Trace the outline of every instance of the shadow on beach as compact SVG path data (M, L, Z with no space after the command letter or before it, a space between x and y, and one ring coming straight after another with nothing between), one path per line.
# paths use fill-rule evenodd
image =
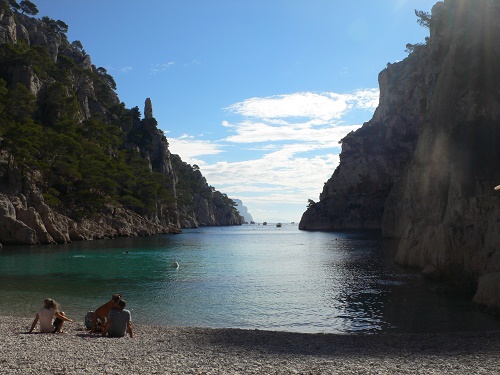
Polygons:
M117 342L122 342L124 346L133 344L146 348L151 346L193 350L197 352L207 349L223 352L230 351L255 353L253 354L297 355L335 357L351 356L382 357L395 355L404 357L427 356L458 356L475 354L494 355L500 353L500 331L487 331L409 334L405 333L357 334L304 333L226 328L219 329L182 327L158 327L138 325L134 327L135 333L133 340L128 337L116 338ZM84 340L95 339L104 339L100 333L93 334L80 327L69 327L64 333L44 335L71 339L71 336ZM28 332L14 329L18 335L29 335ZM20 328L18 320L15 324Z
M347 335L337 334L314 334L253 330L225 329L203 330L210 344L218 346L237 347L247 350L263 351L268 353L336 356L355 355L359 356L364 354L384 356L393 354L406 355L455 355L477 353L500 353L500 331L484 332L441 333L417 334L351 334Z

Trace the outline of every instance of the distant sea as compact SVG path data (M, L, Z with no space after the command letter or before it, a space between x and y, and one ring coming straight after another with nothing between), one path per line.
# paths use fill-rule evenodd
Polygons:
M448 295L440 293L417 273L399 268L394 263L394 243L383 240L377 232L300 232L295 224L285 224L280 228L269 224L231 227L212 227L184 230L184 234L81 242L64 245L17 247L7 246L0 250L0 315L33 317L46 297L53 297L70 318L82 322L87 311L93 310L108 300L113 293L120 293L126 301L135 323L164 326L228 327L317 333L439 332L500 329L500 320L479 310L470 302L471 296ZM179 262L179 268L171 267L174 261Z

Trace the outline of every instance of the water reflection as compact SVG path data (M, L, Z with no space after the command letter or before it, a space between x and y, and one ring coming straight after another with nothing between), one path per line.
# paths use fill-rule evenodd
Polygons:
M298 231L296 227L284 225L278 230L272 227L205 228L190 230L179 236L159 236L143 238L130 238L43 247L5 248L0 251L0 291L3 301L9 302L0 306L0 314L31 316L45 297L51 296L58 300L69 315L76 317L108 300L111 294L119 292L127 299L136 323L161 325L253 328L309 332L417 332L472 329L500 329L500 321L474 309L467 298L435 294L418 274L401 270L393 263L395 247L393 242L381 240L379 233L311 233ZM181 263L178 269L170 266L175 258Z

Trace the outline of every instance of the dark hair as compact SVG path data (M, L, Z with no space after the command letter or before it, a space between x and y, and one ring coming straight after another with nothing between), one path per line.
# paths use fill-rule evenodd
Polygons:
M121 295L119 294L113 294L111 298L114 303L118 303L120 301L121 297Z
M126 305L126 301L122 299L121 299L117 302L121 309L124 309Z

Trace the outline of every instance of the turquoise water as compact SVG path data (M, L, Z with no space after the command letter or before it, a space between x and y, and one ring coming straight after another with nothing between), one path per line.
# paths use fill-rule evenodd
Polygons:
M19 247L4 247L0 252L0 314L33 317L45 297L53 297L70 318L82 321L85 313L108 301L112 293L122 293L136 323L171 326L229 327L307 332L332 332L337 333L389 331L400 332L419 332L500 329L500 320L479 311L469 302L470 298L438 294L417 274L401 270L393 264L393 244L384 241L374 232L327 233L299 231L296 225L286 224L281 228L270 225L246 225L239 227L216 227L185 230L184 234L83 242L66 245ZM174 260L181 264L178 269L171 267Z

